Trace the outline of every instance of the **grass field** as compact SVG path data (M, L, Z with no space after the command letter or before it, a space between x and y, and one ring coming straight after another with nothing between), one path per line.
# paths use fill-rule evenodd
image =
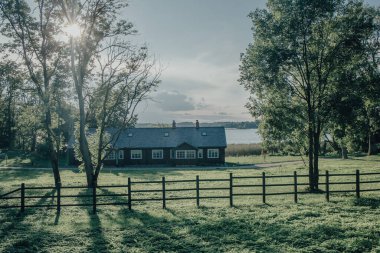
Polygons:
M261 204L261 197L243 198L235 198L235 208L228 207L228 200L202 200L200 209L196 208L194 201L167 202L167 209L163 210L160 202L146 202L133 206L132 212L123 207L100 206L95 216L89 207L65 207L59 216L54 209L27 209L25 214L19 214L17 210L0 210L0 252L380 252L380 192L375 193L363 193L361 199L356 200L352 194L331 195L331 202L325 202L323 194L313 194L301 195L298 204L294 204L292 196L268 196L266 205ZM282 165L278 167L262 169L233 169L203 170L199 168L190 168L186 170L154 169L115 171L105 169L100 177L99 184L125 184L128 176L135 180L159 180L163 175L168 179L194 179L197 174L202 178L227 178L230 171L236 175L259 175L264 171L269 175L289 174L296 170L300 174L306 174L306 170L301 162ZM39 170L0 170L0 192L5 192L25 182L27 186L53 184L51 172ZM380 155L370 157L357 157L346 160L334 159L321 159L321 173L327 169L332 173L351 173L358 169L369 172L380 171ZM83 185L85 181L85 174L65 169L62 173L63 185ZM51 199L37 200L38 204L49 203ZM72 200L81 203L86 202L82 197ZM78 190L78 194L85 194L86 190Z
M235 164L238 165L249 165L254 164L273 163L285 162L294 161L300 161L302 162L302 157L300 156L264 156L266 157L259 155L250 155L248 156L230 156L226 157L226 162L233 165ZM306 159L304 156L303 158Z

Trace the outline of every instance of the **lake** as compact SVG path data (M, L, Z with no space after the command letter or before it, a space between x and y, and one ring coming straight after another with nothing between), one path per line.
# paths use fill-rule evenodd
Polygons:
M260 143L261 139L258 133L258 129L236 129L226 128L226 134L227 144L241 144Z

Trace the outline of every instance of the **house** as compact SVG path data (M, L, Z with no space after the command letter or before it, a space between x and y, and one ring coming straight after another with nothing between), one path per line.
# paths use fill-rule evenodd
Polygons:
M125 166L132 165L200 165L225 164L225 149L227 145L225 131L224 127L200 127L198 120L195 127L176 127L174 120L172 127L164 128L132 128L122 131L118 140L112 145L113 149L104 162L105 165ZM68 148L69 164L75 164L73 148L73 139Z

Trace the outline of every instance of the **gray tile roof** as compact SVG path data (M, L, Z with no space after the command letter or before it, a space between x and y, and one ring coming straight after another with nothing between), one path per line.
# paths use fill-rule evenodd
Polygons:
M227 147L225 129L224 127L178 127L176 128L132 128L124 130L121 134L117 142L112 145L115 148L174 148L184 143L191 145L196 148L217 147ZM69 142L69 147L73 146L74 142L73 137ZM110 129L106 130L111 134L117 130L115 129Z

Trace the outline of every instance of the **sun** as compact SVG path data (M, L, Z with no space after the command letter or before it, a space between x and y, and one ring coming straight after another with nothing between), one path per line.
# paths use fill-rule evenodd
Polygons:
M77 38L81 36L81 30L80 26L76 23L72 23L74 24L70 24L66 25L63 29L63 32L68 36L73 38Z

